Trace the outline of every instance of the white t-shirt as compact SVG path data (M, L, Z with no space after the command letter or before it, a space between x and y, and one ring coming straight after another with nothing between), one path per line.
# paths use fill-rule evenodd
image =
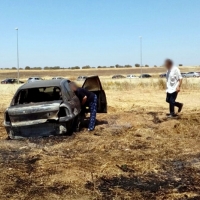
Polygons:
M178 67L174 66L170 69L172 70L168 70L166 75L167 81L167 88L166 92L169 93L173 93L175 92L177 87L178 87L179 81L181 78L182 80L182 76Z

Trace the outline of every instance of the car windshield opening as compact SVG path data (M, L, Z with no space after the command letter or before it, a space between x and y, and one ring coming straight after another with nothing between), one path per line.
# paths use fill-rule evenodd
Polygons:
M62 99L61 93L61 89L58 87L42 87L40 88L32 88L19 91L19 92L16 97L14 101L14 105L23 104L35 103L44 102L60 100Z

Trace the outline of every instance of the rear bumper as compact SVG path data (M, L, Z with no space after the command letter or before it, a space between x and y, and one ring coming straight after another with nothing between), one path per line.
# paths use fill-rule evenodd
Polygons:
M16 139L28 137L45 137L59 135L66 134L67 132L66 122L60 123L53 123L48 122L44 123L35 125L21 126L17 127L13 127L7 124L4 124L8 135L11 139Z

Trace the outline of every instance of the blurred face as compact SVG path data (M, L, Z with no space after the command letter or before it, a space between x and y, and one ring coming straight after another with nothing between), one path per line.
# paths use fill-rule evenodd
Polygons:
M164 62L165 69L166 68L168 70L170 70L172 67L172 62L171 62L167 60Z

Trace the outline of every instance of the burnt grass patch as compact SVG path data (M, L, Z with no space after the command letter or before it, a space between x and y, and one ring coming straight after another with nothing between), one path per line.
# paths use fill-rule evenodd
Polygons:
M45 197L51 193L51 194L62 195L64 192L65 194L70 187L70 186L62 182L55 182L51 185L48 185L40 184L32 178L33 179L31 179L27 177L17 177L19 176L15 177L15 181L13 185L11 186L5 186L5 187L3 191L4 196L8 199L16 195L17 196L22 193L25 198L22 199L29 199L37 197L41 199L42 198L46 199Z
M162 166L162 172L157 173L153 172L145 174L137 175L137 173L127 165L115 166L127 173L117 176L103 176L98 178L94 183L88 181L85 185L85 188L92 190L98 190L102 195L104 200L108 200L112 199L117 195L119 195L117 189L120 189L121 194L130 194L134 191L139 191L143 199L151 199L156 200L158 197L166 199L166 195L173 192L179 194L183 194L183 198L177 198L181 200L188 199L200 200L200 169L194 169L191 164L185 161L181 160L176 160L172 161L163 162ZM190 198L184 194L188 192L192 192L196 194L196 196Z
M162 121L158 116L159 113L157 112L148 112L147 114L152 116L153 118L153 120L152 120L154 124L158 124L163 122Z
M49 176L58 173L52 169L41 170L38 174L37 163L41 158L37 155L35 156L28 156L24 158L21 156L16 157L16 159L13 163L13 160L5 160L3 167L4 172L7 172L0 176L1 180L5 180L5 182L0 184L1 186L0 197L3 197L5 199L13 199L13 197L18 198L19 194L24 197L20 199L27 199L37 198L41 199L41 198L45 199L50 194L59 195L63 195L70 187L67 183L61 182L56 181L48 185ZM41 184L41 179L43 180Z
M0 147L0 196L3 199L50 199L54 197L64 199L68 195L72 193L76 196L82 193L90 199L97 199L110 200L115 199L116 195L120 199L142 199L149 200L172 199L170 195L176 194L180 196L174 199L185 200L200 200L200 172L199 163L200 155L191 155L196 154L197 144L199 137L199 115L188 116L184 115L179 119L166 119L162 113L155 113L143 113L142 119L144 119L141 124L134 123L130 126L127 119L132 119L132 112L130 117L123 121L118 115L111 115L111 119L108 119L108 124L104 122L98 126L93 136L84 131L77 135L57 137L41 138L31 138L19 141L6 141L5 147ZM60 177L63 172L68 172L67 164L73 161L76 174L72 174L76 179L79 175L78 170L86 174L86 178L81 177L78 181L70 182L68 177L61 181ZM194 197L186 196L188 192L197 195ZM147 128L152 129L146 133L141 132ZM48 162L50 157L50 162L55 158L55 163ZM91 173L95 175L90 178ZM183 134L184 138L180 138ZM171 138L169 142L167 138ZM91 143L91 147L87 145ZM58 145L53 149L54 145ZM185 151L186 147L189 151ZM191 128L186 129L187 126ZM103 170L100 168L104 166Z

